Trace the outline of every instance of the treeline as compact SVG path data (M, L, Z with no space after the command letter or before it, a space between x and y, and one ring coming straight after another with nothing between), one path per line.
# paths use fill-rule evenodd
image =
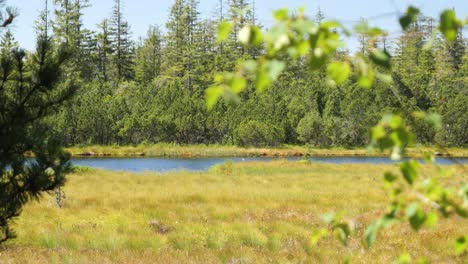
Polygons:
M345 84L331 87L325 77L325 70L310 71L305 59L293 62L271 89L259 95L252 86L241 94L241 104L220 102L211 110L207 110L203 91L213 82L216 72L233 70L237 60L257 57L264 51L260 48L245 48L238 40L237 32L246 24L258 24L252 1L242 0L219 1L216 15L209 18L201 18L197 0L175 0L164 30L157 26L150 26L146 37L136 42L132 42L131 27L125 18L120 0L116 0L110 17L102 21L96 31L85 29L81 19L89 4L89 0L54 0L53 5L45 10L37 20L37 35L46 34L57 45L67 45L73 48L74 59L68 68L69 74L79 75L81 89L75 99L67 103L50 121L67 145L86 144L132 144L165 142L188 143L214 143L248 145L310 144L316 146L363 146L370 140L368 131L386 112L401 113L418 136L419 143L458 146L468 146L468 56L466 52L467 41L460 33L454 43L450 44L432 33L436 24L432 18L421 16L404 35L383 37L377 42L371 42L365 34L359 37L359 52L367 53L376 45L392 52L395 65L391 72L393 83L377 81L371 89L359 88L356 78L351 77ZM443 128L437 131L414 118L411 113L419 110L440 113L443 119ZM232 21L234 28L229 39L221 44L217 42L217 26L224 19ZM2 51L8 50L15 43L11 32L6 32L1 43ZM343 49L336 53L337 58L353 60L351 51ZM318 24L325 15L319 11L315 17ZM429 49L422 48L429 41L434 43Z

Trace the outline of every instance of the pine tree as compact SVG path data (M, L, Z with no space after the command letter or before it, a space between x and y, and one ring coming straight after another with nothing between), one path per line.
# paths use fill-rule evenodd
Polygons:
M14 218L19 216L23 206L30 201L63 185L65 174L70 170L69 155L62 150L60 141L48 126L43 122L45 117L51 114L56 107L64 101L70 98L76 90L72 75L65 83L61 83L63 67L70 57L66 49L53 50L51 44L44 34L38 40L37 51L29 57L23 49L15 48L10 52L0 52L0 74L3 81L0 87L0 227L0 243L16 236L10 226ZM2 42L6 49L15 45L10 34L5 34L9 37L4 38ZM25 156L27 152L33 153L33 158ZM4 1L0 1L0 7L3 7Z
M16 41L12 32L10 29L7 29L7 30L2 36L0 40L0 52L3 53L7 54L13 50L19 48L19 43Z

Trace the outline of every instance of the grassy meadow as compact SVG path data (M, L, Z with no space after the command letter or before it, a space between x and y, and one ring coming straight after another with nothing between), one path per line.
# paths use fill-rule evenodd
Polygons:
M286 145L276 148L266 148L244 147L221 145L205 145L201 144L197 145L189 145L167 144L162 143L151 145L121 146L116 145L106 146L97 145L89 146L76 146L65 149L74 156L137 156L160 157L245 157L256 156L279 157L314 155L321 156L356 156L383 155L387 156L388 153L370 153L366 148L357 148L351 149L339 148L323 149L304 146ZM436 147L419 146L407 149L408 156L415 157L421 157L425 153L438 153L443 156L462 157L468 157L468 148L454 148L440 149Z
M187 172L153 173L142 173L112 172L100 170L80 169L68 176L68 181L64 189L66 196L63 208L57 208L53 196L45 196L39 201L28 204L14 225L19 237L0 248L0 263L339 263L346 257L353 263L392 263L400 253L410 252L416 257L425 256L433 263L467 263L463 256L456 257L453 253L453 241L457 236L468 233L468 222L459 218L441 220L435 229L424 229L415 234L408 225L396 226L381 233L376 245L369 249L361 243L361 236L367 224L386 209L382 177L384 169L396 170L395 165L335 165L280 161L265 163L247 163L216 166L208 172L196 173ZM357 231L361 235L351 240L349 247L344 247L335 239L324 239L315 247L310 244L310 238L313 231L324 226L320 216L331 211L338 211L355 220ZM464 180L463 168L452 167L459 180ZM432 171L430 167L422 167L423 172L427 175Z

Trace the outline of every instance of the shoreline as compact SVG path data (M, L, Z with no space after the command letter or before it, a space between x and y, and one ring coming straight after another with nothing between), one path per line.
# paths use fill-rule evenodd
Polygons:
M71 153L72 157L159 157L182 158L237 157L302 157L306 156L345 157L388 157L390 153L385 153L377 152L369 153L367 149L362 148L352 149L314 149L303 146L286 146L279 148L265 148L245 147L214 145L186 145L164 144L156 145L120 146L78 146L65 148L65 150ZM417 147L408 149L405 157L418 158L423 157L425 153L435 153L435 156L441 157L464 158L468 158L468 149L460 148L449 148L442 150L435 147Z

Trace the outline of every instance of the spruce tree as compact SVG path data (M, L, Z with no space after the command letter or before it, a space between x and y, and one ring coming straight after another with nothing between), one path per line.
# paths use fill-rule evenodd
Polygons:
M200 40L199 35L198 0L176 0L171 9L169 19L166 24L167 32L164 64L163 66L165 75L180 78L184 82L187 89L192 91L193 87L193 81L194 75L193 71L196 59L199 55Z
M112 53L112 49L109 30L108 20L106 18L98 25L99 31L96 38L96 42L98 66L99 78L105 82L107 82L110 78L109 74L111 66L110 61Z
M44 9L39 13L39 17L37 19L34 23L34 28L37 35L41 35L48 39L49 35L50 16L49 9L49 0L44 0Z
M446 44L448 45L448 51L450 62L453 68L456 72L460 71L462 63L463 63L463 58L466 52L466 45L462 30L458 31L457 36L454 42Z
M162 47L162 35L160 29L156 26L151 26L148 31L146 39L143 42L137 49L136 56L136 66L135 64L136 72L136 80L145 84L150 82L160 74L161 67L162 53L161 51Z
M55 15L55 19L53 22L53 28L55 40L59 43L74 44L75 32L72 25L74 16L73 11L73 5L72 0L53 0L55 7L54 13Z
M131 40L131 36L130 27L128 23L125 19L122 10L122 0L114 0L114 4L113 11L112 15L109 21L109 33L110 41L114 55L114 61L116 69L116 77L117 81L124 80L128 80L132 78L134 74L133 71L133 44Z
M231 54L238 57L243 56L246 51L246 49L240 42L238 38L238 33L244 26L248 25L253 24L254 18L251 2L248 0L229 0L229 4L228 17L233 24L232 33L228 42Z

